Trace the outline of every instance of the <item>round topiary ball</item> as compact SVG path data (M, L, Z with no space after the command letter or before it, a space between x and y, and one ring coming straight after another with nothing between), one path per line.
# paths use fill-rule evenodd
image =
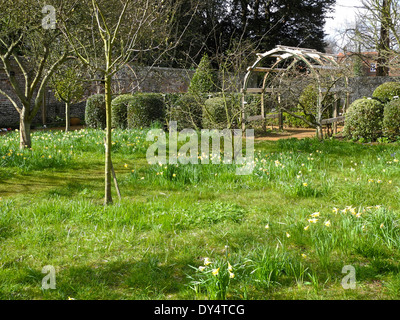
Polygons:
M375 141L382 136L382 128L384 105L380 101L369 98L364 98L355 101L349 108L346 114L346 118L343 133L346 137L354 140Z
M169 109L169 121L177 121L178 130L189 129L193 129L197 130L202 128L202 116L204 100L205 100L201 95L197 95L186 93L179 98Z
M386 103L391 101L395 96L400 97L400 83L398 82L386 82L375 89L374 94L373 92L373 97L379 99L382 103Z
M112 100L111 106L112 110L112 127L120 129L126 129L128 125L127 117L127 113L128 105L134 100L133 95L129 94L124 94L126 95L121 95Z
M385 105L383 123L383 132L384 136L394 141L399 139L400 135L400 99L395 99Z
M95 94L97 95L93 95L87 99L85 113L85 120L86 124L89 128L102 129L106 128L106 110L105 99L104 95L100 94Z
M163 98L161 94L149 93L138 93L133 96L132 102L131 100L127 107L128 123L128 129L135 129L146 128L150 127L156 123L164 123L165 119L165 103Z
M240 114L238 111L240 110L240 95L229 95L231 96L219 97L211 98L206 100L204 106L203 110L202 125L204 129L217 129L221 130L230 127L235 127L239 122L238 118Z

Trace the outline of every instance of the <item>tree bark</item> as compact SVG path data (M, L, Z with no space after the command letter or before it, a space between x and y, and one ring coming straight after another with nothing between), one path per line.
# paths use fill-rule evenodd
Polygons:
M112 168L111 155L112 141L111 118L111 76L106 74L105 79L105 92L106 114L106 132L105 155L105 199L104 204L107 205L112 204L113 200L112 199L111 189L112 181L111 173Z
M21 112L20 117L20 149L31 148L31 121L27 115L26 108L24 107Z
M70 103L66 103L65 106L65 115L66 123L65 132L69 132L70 130Z
M388 66L389 60L388 53L390 45L390 18L391 20L390 13L390 0L383 0L381 10L381 23L380 36L378 48L378 59L377 63L378 63L376 74L378 76L389 76L390 70Z

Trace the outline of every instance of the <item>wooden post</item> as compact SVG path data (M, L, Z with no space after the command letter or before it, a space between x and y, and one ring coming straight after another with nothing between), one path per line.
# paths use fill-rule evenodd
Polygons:
M242 134L245 135L246 129L246 125L245 120L246 122L245 113L245 92L246 91L242 90L242 112L241 116L242 128Z
M337 95L335 95L335 102L333 108L334 106L333 114L333 118L337 118L338 117L338 113L339 101L337 97ZM336 121L333 125L333 134L337 134L337 126L338 128Z
M46 101L46 91L45 89L43 94L42 111L42 122L43 126L47 124L46 121L47 123L46 110L47 112L46 108L47 110Z
M279 113L279 130L283 130L283 113L281 107L281 96L279 93L278 97Z
M119 200L121 200L121 195L118 183L115 172L112 161L110 161L111 171L113 178ZM106 148L107 147L106 144L106 140L104 137L103 141Z

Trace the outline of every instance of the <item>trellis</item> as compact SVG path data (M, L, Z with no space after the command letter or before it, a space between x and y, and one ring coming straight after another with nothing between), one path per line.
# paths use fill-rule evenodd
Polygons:
M276 94L278 97L278 103L280 103L280 87L268 87L270 77L282 77L301 65L307 75L313 78L318 84L318 107L321 107L324 91L322 84L322 71L329 74L330 70L337 72L343 69L338 63L335 56L330 54L322 53L312 49L290 47L284 46L277 46L276 48L261 54L257 54L257 59L255 63L247 69L242 89L242 126L244 130L248 122L259 120L263 120L273 117L280 117L282 120L282 111L278 114L266 116L265 109L265 94ZM349 81L347 76L343 75L343 80L341 84L334 83L330 91L336 98L340 93L345 93L345 97L342 111L343 115L349 106L351 89L348 86ZM260 114L255 116L247 116L246 111L246 102L245 98L247 94L261 94ZM326 124L334 124L334 129L336 132L336 123L344 120L344 117L338 117L339 109L338 104L334 109L333 119L320 119L321 125ZM250 79L255 74L264 74L262 85L261 87L250 87ZM269 66L263 66L269 61ZM286 67L282 67L286 62Z

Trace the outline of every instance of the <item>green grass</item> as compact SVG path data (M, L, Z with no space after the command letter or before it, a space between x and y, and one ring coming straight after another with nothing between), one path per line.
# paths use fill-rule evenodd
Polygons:
M400 284L399 255L400 243L400 144L359 144L334 140L283 140L276 142L256 142L255 169L251 176L235 176L236 165L148 165L146 159L146 131L114 131L113 159L123 198L119 202L114 191L114 206L102 207L104 189L103 146L103 131L83 130L69 133L45 131L33 133L33 150L18 151L18 133L0 136L0 299L318 299L398 299ZM341 285L342 269L346 264L356 268L357 289L344 290ZM56 270L56 289L41 290L43 266L52 265Z

